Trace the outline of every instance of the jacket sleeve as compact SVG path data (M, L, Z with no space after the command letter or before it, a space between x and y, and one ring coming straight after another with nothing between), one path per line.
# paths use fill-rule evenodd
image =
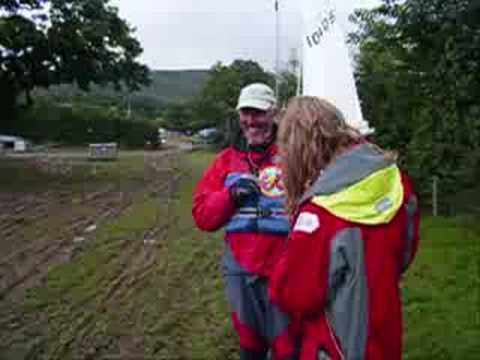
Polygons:
M410 178L406 175L402 173L402 180L404 187L406 196L405 200L406 222L404 245L403 253L402 255L403 259L402 270L405 272L413 261L417 252L420 240L420 210L418 198L414 191L413 184Z
M222 156L219 156L206 171L195 189L193 196L193 204L192 213L196 224L201 230L208 231L216 231L226 223L235 211L235 207L229 193L229 189L224 185L224 181L226 174L225 166L222 165Z
M314 205L306 205L300 211L290 236L285 250L281 258L274 268L269 290L269 294L273 302L277 303L283 310L298 319L320 312L325 307L328 287L328 277L330 258L330 243L320 217L320 213Z

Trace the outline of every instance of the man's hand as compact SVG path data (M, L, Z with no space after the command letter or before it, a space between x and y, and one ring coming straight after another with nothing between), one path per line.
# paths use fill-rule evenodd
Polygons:
M241 178L229 187L230 194L234 202L237 207L243 206L246 202L252 200L256 200L260 194L260 189L257 183L253 179L247 178Z

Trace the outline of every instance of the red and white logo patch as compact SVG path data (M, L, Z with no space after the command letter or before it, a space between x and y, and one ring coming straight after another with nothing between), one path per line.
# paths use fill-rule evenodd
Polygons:
M299 214L299 215L294 226L293 231L297 231L311 234L312 233L317 230L320 226L320 222L318 217L316 214L308 212L303 212Z

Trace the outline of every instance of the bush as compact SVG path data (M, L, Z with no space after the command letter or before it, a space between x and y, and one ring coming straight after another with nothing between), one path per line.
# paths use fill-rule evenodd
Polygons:
M46 102L39 102L31 108L22 110L15 121L11 122L8 128L0 129L1 132L22 136L37 142L53 142L68 145L82 145L99 142L115 142L127 147L143 147L149 135L157 131L156 126L145 119L134 117L128 120L115 106L108 109L102 107L74 104L54 104Z

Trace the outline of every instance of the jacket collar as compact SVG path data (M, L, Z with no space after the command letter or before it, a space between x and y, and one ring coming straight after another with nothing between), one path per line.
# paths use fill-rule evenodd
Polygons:
M301 203L316 195L324 195L336 193L360 181L373 173L394 163L394 161L386 158L378 149L371 144L367 143L363 143L354 147L350 150L338 156L334 163L327 167L308 190L305 192L300 201Z
M393 159L389 159L371 144L362 144L339 156L334 163L325 170L305 193L301 199L301 203L310 200L315 204L324 208L337 217L356 223L375 225L389 222L399 210L403 200L403 189L400 172Z

